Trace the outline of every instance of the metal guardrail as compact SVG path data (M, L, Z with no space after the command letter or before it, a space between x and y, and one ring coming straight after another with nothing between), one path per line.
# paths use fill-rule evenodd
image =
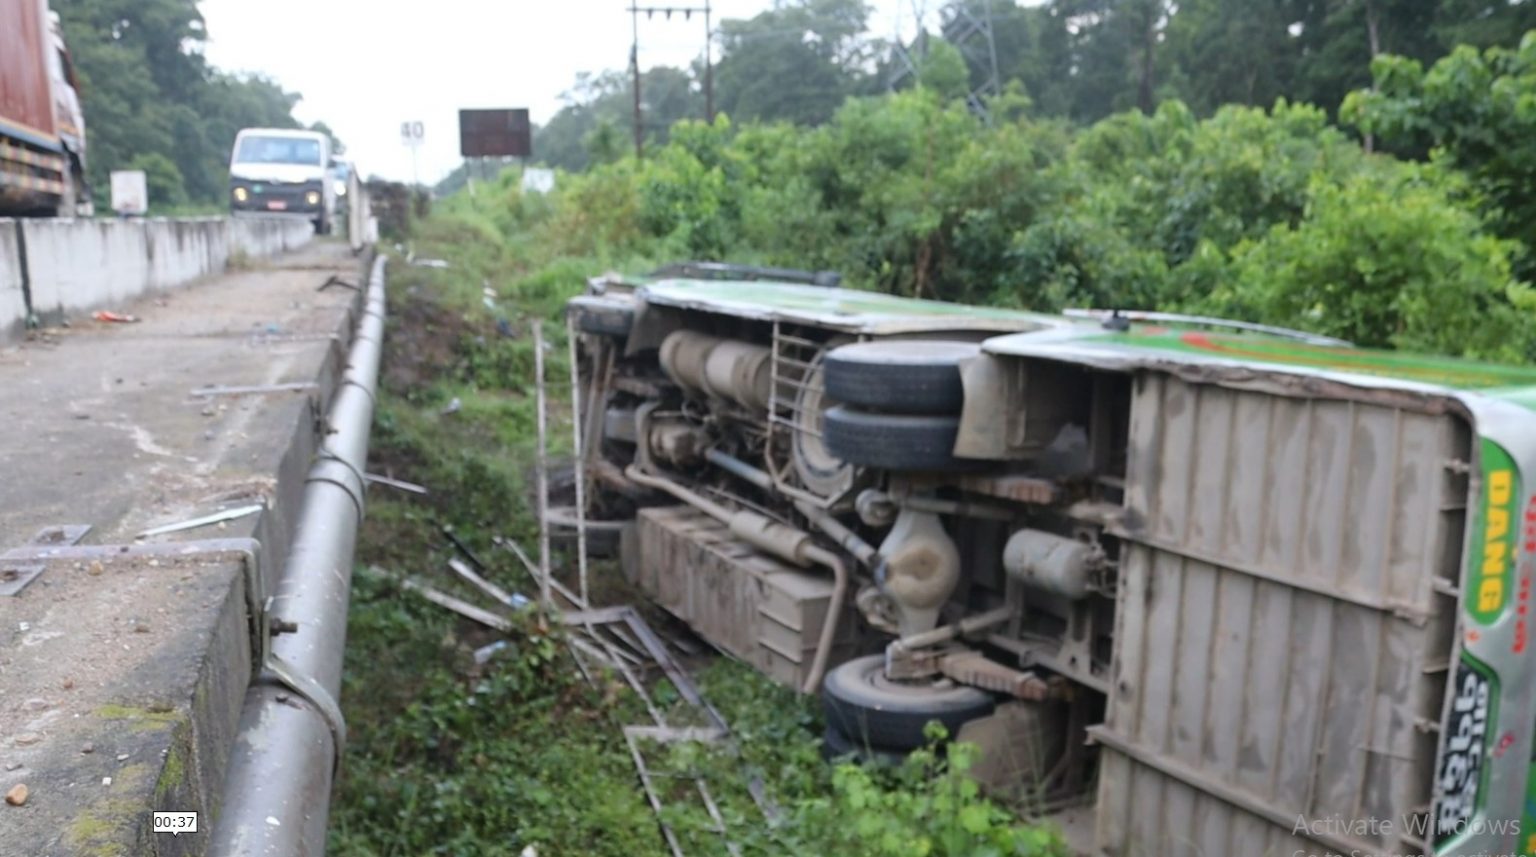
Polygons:
M332 787L342 754L346 731L336 699L340 688L354 549L364 507L365 469L383 341L385 312L384 257L376 258L343 376L324 420L329 429L309 473L293 541L274 598L264 601L261 627L271 631L269 644L252 653L254 678L245 698L222 799L223 811L215 822L209 854L219 857L324 854Z

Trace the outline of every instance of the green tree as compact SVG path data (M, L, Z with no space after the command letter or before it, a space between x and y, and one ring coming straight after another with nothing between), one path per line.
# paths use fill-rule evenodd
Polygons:
M747 20L723 20L718 29L722 55L714 73L717 105L737 120L783 120L803 124L818 124L827 120L846 97L858 91L865 77L860 69L870 57L864 35L869 9L861 0L779 0L772 9Z
M1196 306L1216 314L1256 319L1345 338L1360 345L1457 354L1517 363L1532 358L1533 327L1516 309L1510 298L1522 294L1508 263L1513 244L1484 234L1477 215L1447 202L1445 194L1411 170L1389 179L1367 174L1354 176L1340 184L1324 183L1310 189L1308 217L1296 225L1279 224L1259 240L1237 245L1215 291Z
M156 202L219 204L227 191L227 163L235 135L240 128L256 126L298 127L290 112L298 98L262 78L234 77L209 68L200 49L207 36L194 0L54 0L78 74L88 133L90 178L104 206L110 170L128 168L136 162L155 167L154 180L162 183ZM173 181L180 185L175 191L164 183Z
M594 159L587 141L605 124L619 133L625 143L617 150L603 150L607 155L632 149L633 131L632 81L629 74L609 71L598 75L579 74L575 87L564 95L566 103L545 125L535 129L533 144L535 158L546 165L571 170L585 169ZM688 71L670 67L656 67L643 73L641 84L645 138L648 144L664 144L669 138L672 124L687 117L703 117L703 98L695 92L694 79Z
M1407 57L1383 56L1373 66L1375 88L1352 93L1341 112L1342 118L1399 152L1414 155L1429 153L1435 160L1467 173L1495 233L1521 242L1519 271L1527 280L1536 276L1536 150L1536 34L1527 34L1517 49L1492 48L1482 51L1463 46L1425 71L1420 63Z
M142 170L146 175L146 187L151 205L172 207L186 205L187 199L183 177L175 163L160 153L144 153L134 157L125 167L131 170Z
M1200 114L1207 115L1225 103L1264 107L1289 94L1301 55L1292 27L1298 23L1301 12L1297 0L1184 0L1171 18L1168 28L1166 54L1169 63L1178 69L1181 81L1177 95Z
M622 157L628 144L623 133L614 122L603 119L584 137L583 144L591 163L599 164L611 163Z
M969 72L964 57L958 48L943 39L931 39L928 45L928 54L923 58L919 72L919 81L922 86L932 91L945 101L963 98L969 93Z

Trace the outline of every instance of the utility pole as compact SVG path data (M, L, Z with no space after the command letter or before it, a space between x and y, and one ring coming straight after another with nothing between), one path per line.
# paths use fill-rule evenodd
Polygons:
M705 34L705 76L704 85L706 100L706 120L712 126L715 120L715 112L712 67L712 42L711 9L709 0L705 0L704 8Z
M630 8L632 15L633 39L631 57L631 64L633 83L633 129L636 159L643 157L643 133L641 87L641 76L638 58L638 16L640 9L632 4Z
M631 59L634 100L634 129L636 156L643 156L643 119L641 93L641 76L638 59L638 19L641 12L645 13L648 20L660 13L670 20L674 13L681 14L685 20L690 20L693 13L702 13L705 25L705 62L704 85L706 105L705 112L708 123L713 124L715 118L713 84L711 40L712 36L710 0L704 0L704 6L641 6L633 3L628 10L632 16L633 37Z

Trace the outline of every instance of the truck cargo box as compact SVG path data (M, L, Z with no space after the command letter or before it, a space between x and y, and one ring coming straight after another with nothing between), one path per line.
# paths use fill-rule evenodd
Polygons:
M0 82L0 135L13 137L31 144L52 150L60 149L47 63L46 8L42 0L0 0Z

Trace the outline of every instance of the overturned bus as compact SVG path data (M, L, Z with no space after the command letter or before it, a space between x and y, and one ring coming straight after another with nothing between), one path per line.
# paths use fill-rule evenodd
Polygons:
M989 788L1044 808L1091 805L1092 850L1101 855L1536 854L1536 793L1532 776L1536 704L1530 621L1536 499L1523 477L1536 471L1536 370L1364 350L1305 334L1217 322L1153 324L1118 314L1089 319L970 307L799 283L607 276L567 307L582 347L585 473L595 487L586 514L622 522L621 566L635 585L718 647L785 683L823 696L831 751L897 755L922 744L930 720L982 749L976 773Z

